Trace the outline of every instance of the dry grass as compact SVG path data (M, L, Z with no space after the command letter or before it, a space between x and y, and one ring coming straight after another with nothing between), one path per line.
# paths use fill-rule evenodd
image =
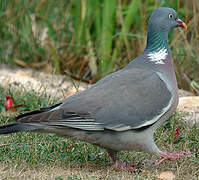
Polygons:
M38 179L42 180L47 179L55 179L60 180L64 179L66 180L93 179L97 180L110 179L121 179L125 180L130 179L157 179L156 176L162 172L168 171L173 172L177 179L181 180L182 179L197 180L199 173L198 167L190 160L195 158L191 155L175 162L165 162L158 167L154 165L155 160L156 158L154 157L150 159L144 159L144 163L141 167L131 171L119 170L114 170L102 165L93 163L76 164L68 162L70 163L63 165L59 163L53 163L47 166L41 164L37 167L31 168L28 164L24 163L25 164L18 166L13 164L9 165L5 163L0 163L0 169L1 173L0 178L5 179Z
M128 179L132 179L133 175L135 174L130 172L124 171L116 171L110 170L107 168L97 166L93 164L91 165L86 164L83 168L77 165L69 165L65 167L61 166L52 165L47 167L45 166L38 168L33 169L31 170L27 167L22 168L19 172L19 169L15 167L11 168L8 169L6 165L1 165L0 171L2 172L2 173L0 177L6 179L13 179L11 178L18 179L37 179L41 180L48 179L69 179L70 177L75 180L75 177L77 177L76 180L79 179Z

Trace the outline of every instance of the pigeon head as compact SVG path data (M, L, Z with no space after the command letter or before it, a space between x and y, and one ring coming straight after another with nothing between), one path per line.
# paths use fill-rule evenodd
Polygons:
M177 13L174 9L170 8L162 7L163 8L158 8L154 10L149 20L149 25L148 23L149 31L158 32L167 32L167 33L172 29L176 27L181 27L186 29L187 27L185 23L181 20L178 18L178 14Z
M176 27L181 27L185 29L187 28L186 24L181 20L178 18L178 14L177 13L174 9L170 8L162 7L163 8L158 8L154 10L149 20L148 27L147 45L146 50L150 52L158 52L159 50L163 50L160 52L164 52L163 54L161 53L161 57L170 51L169 49L168 38L168 34L170 31L172 29Z

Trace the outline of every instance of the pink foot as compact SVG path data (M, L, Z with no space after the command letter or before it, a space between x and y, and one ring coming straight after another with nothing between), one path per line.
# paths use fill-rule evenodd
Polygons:
M169 161L177 159L186 155L191 154L191 152L190 151L186 152L181 152L175 153L163 152L156 154L162 158L156 162L156 165L158 165L165 160L171 160Z
M107 151L114 163L111 167L110 165L110 168L115 169L119 169L132 170L136 165L137 164L132 164L132 165L125 163L124 163L120 161L119 160L116 155L117 153L118 152L110 149L107 149Z
M110 167L110 168L115 169L124 169L129 171L130 170L134 170L134 166L135 168L136 164L128 164L124 162L125 163L118 161L117 161L111 166Z

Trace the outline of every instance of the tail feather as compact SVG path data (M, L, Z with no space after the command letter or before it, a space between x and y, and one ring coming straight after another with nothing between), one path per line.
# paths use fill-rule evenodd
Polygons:
M52 106L44 108L42 108L39 110L32 111L27 113L23 114L20 115L15 118L16 120L17 121L22 118L37 114L38 114L49 111L57 107L63 103L59 103L57 104L56 104Z
M40 126L30 124L26 123L14 123L12 124L4 125L0 126L0 134L5 134L14 133L26 131L30 131L39 130L43 128Z

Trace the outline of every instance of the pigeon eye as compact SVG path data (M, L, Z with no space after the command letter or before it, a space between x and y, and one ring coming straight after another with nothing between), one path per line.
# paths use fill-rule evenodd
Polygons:
M171 19L175 16L172 14L170 14L168 15L169 19Z

